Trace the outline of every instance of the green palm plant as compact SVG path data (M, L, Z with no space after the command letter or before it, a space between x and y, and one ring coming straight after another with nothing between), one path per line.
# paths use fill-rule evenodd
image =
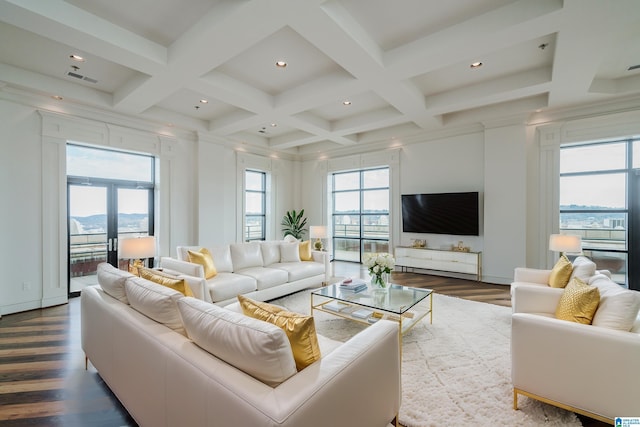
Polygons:
M282 220L281 223L283 233L283 237L290 235L300 240L303 236L306 231L304 228L308 220L304 216L304 208L299 212L295 212L297 210L287 211Z

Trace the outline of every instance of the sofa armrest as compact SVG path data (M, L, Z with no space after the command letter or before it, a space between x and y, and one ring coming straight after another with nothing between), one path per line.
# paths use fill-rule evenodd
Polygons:
M521 267L516 267L514 273L514 282L524 282L543 285L548 286L549 277L551 272L551 270L538 269Z
M625 332L524 313L517 313L512 315L512 380L515 388L612 419L620 414L637 412L637 406L640 399L640 388L629 378L637 378L640 355L640 334Z
M201 265L168 257L161 257L160 266L167 269L176 271L182 274L201 278L205 279L204 270Z
M326 425L327 414L331 414L335 421L334 425L363 425L367 426L384 425L393 419L399 411L401 396L400 353L397 323L389 321L380 321L365 329L317 362L309 366L274 389L276 400L280 406L276 419L284 418L288 421L282 425L293 426L321 427ZM272 402L265 401L265 411L273 412Z
M560 288L542 287L518 284L513 284L511 288L512 308L513 313L541 313L554 315L559 301L565 289Z

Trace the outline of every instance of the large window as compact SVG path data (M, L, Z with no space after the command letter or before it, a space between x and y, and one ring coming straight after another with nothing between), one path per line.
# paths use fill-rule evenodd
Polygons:
M640 203L640 195L637 190L636 175L632 173L633 169L640 167L640 145L637 139L565 145L561 147L560 158L560 229L561 233L581 235L583 243L583 253L594 261L599 269L608 269L612 274L612 278L618 283L628 285L638 281L640 277L632 277L629 270L630 258L633 254L632 246L640 244L640 234L637 230L632 234L630 220L633 216L633 205Z
M245 170L245 229L244 236L246 241L259 240L265 240L266 234L265 226L266 224L266 200L267 196L266 185L266 172L251 170Z
M334 259L348 261L361 262L364 254L370 253L389 252L389 168L363 170L337 173L332 174L333 220L333 239Z

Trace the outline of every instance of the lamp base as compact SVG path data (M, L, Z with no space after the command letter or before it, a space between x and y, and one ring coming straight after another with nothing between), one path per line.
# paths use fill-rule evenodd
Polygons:
M321 239L318 238L314 243L314 249L318 251L322 251L323 247L323 243L322 243Z
M140 275L139 270L140 268L144 268L145 266L144 262L140 259L136 259L138 260L134 260L129 264L128 271L132 274L138 276Z

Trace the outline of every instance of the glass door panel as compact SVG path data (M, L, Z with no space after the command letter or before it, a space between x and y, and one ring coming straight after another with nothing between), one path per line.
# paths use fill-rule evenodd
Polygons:
M107 187L76 185L69 185L68 189L69 211L69 261L70 293L78 292L87 285L97 284L96 269L99 263L107 261L108 248L107 201Z
M150 203L149 196L152 191L148 189L128 188L117 188L117 231L117 240L119 243L123 239L139 237L145 237L150 235L150 214L149 209ZM128 260L119 259L118 264L121 269L127 269Z

